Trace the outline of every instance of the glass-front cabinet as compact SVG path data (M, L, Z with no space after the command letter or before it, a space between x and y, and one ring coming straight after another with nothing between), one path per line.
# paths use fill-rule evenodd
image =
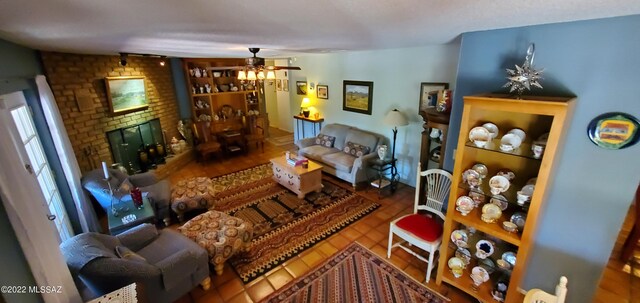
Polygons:
M518 291L528 266L530 247L535 240L539 213L546 200L546 195L557 159L558 150L562 145L566 120L574 102L574 98L532 97L513 99L505 95L488 94L464 97L464 106L453 174L453 180L445 222L436 283L444 282L462 290L483 302L522 302L523 295Z

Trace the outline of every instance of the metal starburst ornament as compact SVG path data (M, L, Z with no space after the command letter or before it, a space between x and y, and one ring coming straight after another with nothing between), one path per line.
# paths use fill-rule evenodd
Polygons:
M518 98L520 98L525 89L530 91L532 85L541 89L543 88L539 82L544 69L536 70L533 66L533 62L535 51L535 46L532 42L528 48L526 57L522 66L515 65L516 69L506 69L508 76L506 77L509 81L502 87L510 87L510 93L516 92Z

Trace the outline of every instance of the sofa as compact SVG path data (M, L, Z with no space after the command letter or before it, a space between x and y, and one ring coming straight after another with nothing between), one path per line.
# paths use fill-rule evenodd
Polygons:
M60 248L68 266L74 277L78 278L92 291L94 296L100 296L135 282L140 284L147 302L173 302L190 291L199 284L206 288L210 287L211 280L209 276L208 254L206 250L180 233L170 229L157 230L155 226L148 224L142 224L116 236L106 235L92 232L80 234L66 240L61 244Z
M306 138L295 142L299 148L298 155L305 157L323 165L323 171L351 183L353 187L363 181L368 181L370 176L367 174L368 162L372 159L378 157L377 152L379 145L387 143L384 136L346 125L340 124L327 124L320 131L317 137Z
M133 175L129 175L116 169L108 169L110 177L109 181L116 197L117 198L127 199L129 190L121 190L125 182L134 187L138 187L143 192L147 192L150 202L154 207L155 213L157 218L164 221L165 226L170 226L170 197L171 199L170 185L168 180L158 180L156 176L153 172L147 172ZM87 173L83 176L81 181L82 185L96 200L107 213L111 205L111 197L109 193L109 187L104 178L104 174L102 169L96 169Z

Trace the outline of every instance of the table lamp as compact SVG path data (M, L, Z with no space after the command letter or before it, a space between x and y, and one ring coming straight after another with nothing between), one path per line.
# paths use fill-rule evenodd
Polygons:
M304 116L304 117L308 118L310 113L309 106L311 106L311 103L309 99L310 98L304 97L301 104L301 109Z
M395 159L395 150L397 131L397 126L404 126L408 125L408 121L404 114L396 109L394 109L388 113L383 120L383 123L389 125L393 126L393 140L392 155L392 159Z

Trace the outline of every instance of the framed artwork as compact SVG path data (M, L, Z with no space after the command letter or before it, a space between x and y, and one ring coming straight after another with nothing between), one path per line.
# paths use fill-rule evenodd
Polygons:
M365 81L359 81L343 80L343 110L348 111L371 115L372 111L372 104L373 82Z
M141 76L125 76L121 77L106 77L105 79L107 96L111 114L118 115L146 109L148 108L149 100L146 92L145 77Z
M317 85L317 98L322 99L328 99L328 85Z
M598 116L591 121L588 126L588 135L592 142L598 146L607 149L622 149L634 145L638 140L640 136L638 129L640 126L640 121L635 117L629 114L618 112L610 112Z
M437 99L437 92L441 90L448 89L449 85L448 83L432 82L422 82L421 84L419 106L419 111L423 111L430 107L436 107Z
M282 80L280 79L276 79L276 90L278 91L282 91Z
M283 82L283 91L287 91L288 93L289 89L289 83L288 79L284 79L282 80Z
M307 93L307 82L305 81L296 81L296 91L297 95L306 95Z

